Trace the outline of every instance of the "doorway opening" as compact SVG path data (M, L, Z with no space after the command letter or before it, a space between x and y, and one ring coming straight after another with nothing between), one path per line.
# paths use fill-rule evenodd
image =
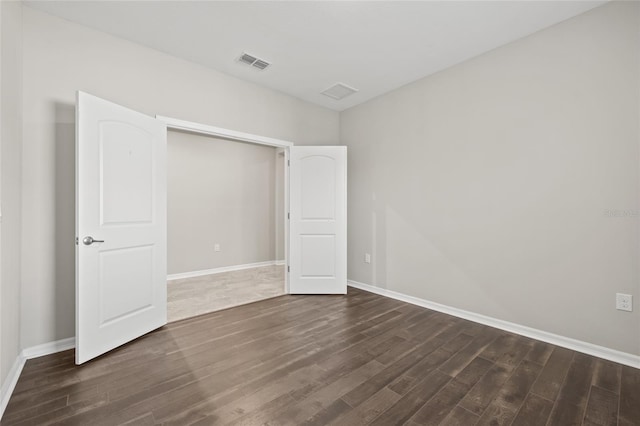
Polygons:
M286 217L285 194L286 150L281 147L238 141L169 127L167 135L167 271L167 320L171 322L286 294Z

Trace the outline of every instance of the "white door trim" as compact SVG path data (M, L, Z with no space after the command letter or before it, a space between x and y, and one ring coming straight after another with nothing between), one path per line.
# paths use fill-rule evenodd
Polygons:
M168 129L188 131L194 133L238 141L270 146L283 148L287 148L295 144L288 141L267 137L241 132L223 128L167 117L159 115L155 115L156 119L162 121L166 124Z
M168 130L180 130L202 135L216 137L230 140L280 148L284 148L285 161L284 182L284 200L285 204L284 209L285 216L284 239L284 245L285 265L289 266L289 221L287 217L289 210L289 148L295 145L293 142L247 133L237 131L189 121L173 118L160 115L156 115L155 118L165 123ZM285 271L285 293L289 295L289 274Z

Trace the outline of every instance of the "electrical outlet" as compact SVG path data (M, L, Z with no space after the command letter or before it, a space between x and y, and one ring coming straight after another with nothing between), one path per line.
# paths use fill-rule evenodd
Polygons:
M221 251L220 244L216 243L214 246L214 250L215 252L219 252Z
M633 309L632 299L632 295L626 294L617 293L616 296L616 308L617 310L628 311L632 311Z
M371 255L369 253L365 253L364 260L364 262L370 264L371 262Z

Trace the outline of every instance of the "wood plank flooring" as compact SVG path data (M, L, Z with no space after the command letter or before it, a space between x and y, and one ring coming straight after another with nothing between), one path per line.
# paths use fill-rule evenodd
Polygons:
M352 288L347 296L284 296L176 322L81 366L73 365L73 350L27 361L1 423L5 425L263 425L464 425L640 425L640 370L631 368Z

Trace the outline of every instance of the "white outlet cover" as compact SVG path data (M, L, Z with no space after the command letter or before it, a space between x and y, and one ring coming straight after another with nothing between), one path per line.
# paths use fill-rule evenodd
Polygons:
M617 293L616 296L616 309L624 311L628 311L631 312L633 309L633 300L632 295L626 294Z

